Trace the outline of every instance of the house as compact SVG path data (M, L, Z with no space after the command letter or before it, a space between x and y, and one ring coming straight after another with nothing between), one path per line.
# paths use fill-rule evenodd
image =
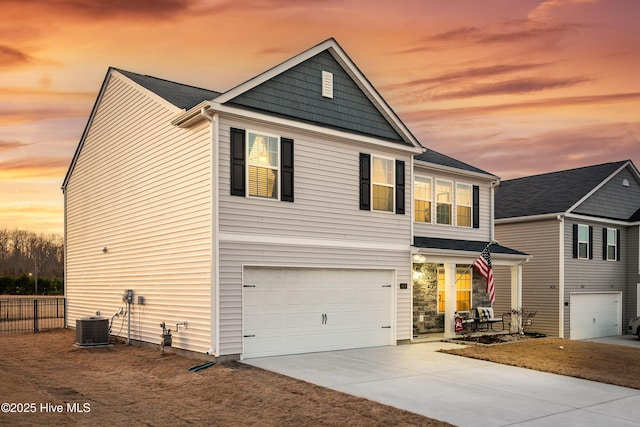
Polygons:
M523 269L522 307L536 312L531 330L573 339L583 339L622 334L630 318L639 314L640 278L639 270L640 176L631 160L627 160L502 181L496 193L496 237L502 244L517 244L518 248L533 255L532 261Z
M77 319L92 315L113 316L127 307L129 319L114 318L112 333L128 334L133 340L160 343L161 323L173 330L173 347L218 356L253 357L394 344L413 339L412 255L429 257L429 263L469 261L479 242L451 250L420 240L413 246L413 157L424 153L422 146L334 39L329 39L225 92L211 91L110 67L63 184L65 211L67 325L73 327ZM465 183L481 186L478 205L467 214L483 223L479 227L433 224L445 239L464 244L466 233L487 243L491 234L491 183L494 177L433 153L418 166L425 176L452 180L462 176ZM448 329L452 334L453 310L447 307ZM449 210L457 206L451 189ZM122 302L128 293L131 306Z

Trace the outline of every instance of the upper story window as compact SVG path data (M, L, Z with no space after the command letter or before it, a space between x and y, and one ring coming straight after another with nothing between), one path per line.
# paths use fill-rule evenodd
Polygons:
M472 185L458 183L456 186L456 225L467 227L471 227L472 223Z
M619 230L612 228L603 228L603 259L605 260L616 261L620 260L620 234Z
M414 220L418 222L432 222L432 180L429 178L421 176L415 176L414 181Z
M236 196L266 198L290 202L294 201L294 153L293 149L294 141L290 139L255 131L246 131L242 129L230 128L230 194Z
M578 227L578 259L588 259L589 249L590 245L589 236L589 226L579 224Z
M463 183L456 183L442 179L434 179L420 175L414 175L414 221L450 225L456 225L462 227L480 228L479 200L480 190L479 186ZM435 201L435 210L433 205Z
M248 138L247 157L248 171L247 178L248 196L278 199L278 194L279 182L278 178L279 172L279 137L248 131Z
M573 258L582 259L593 259L593 227L591 226L580 224L573 224Z
M383 211L394 212L394 195L395 179L394 166L395 161L391 159L374 156L372 156L372 209L378 211Z
M449 225L452 224L452 212L453 190L453 185L451 181L436 180L436 224L445 224Z
M386 212L394 212L401 215L405 215L405 165L404 161L373 155L366 153L360 153L359 158L360 164L359 177L360 197L359 204L361 210L370 210Z

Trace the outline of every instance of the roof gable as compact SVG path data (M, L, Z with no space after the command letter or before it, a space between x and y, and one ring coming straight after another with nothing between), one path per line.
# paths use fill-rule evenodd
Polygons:
M325 50L295 66L290 68L255 87L231 99L226 103L294 119L339 129L377 137L401 143L408 143L389 122L351 77L329 52ZM333 76L333 99L322 96L322 71L330 72Z
M498 219L537 215L552 213L563 213L570 210L600 186L628 161L620 161L549 173L502 181L496 191L495 200L495 218Z
M182 109L187 110L204 101L214 99L221 93L213 91L170 81L146 75L143 75L119 69L115 69L120 73L146 89L161 97L170 103Z
M214 107L223 104L261 111L274 115L332 128L376 137L411 147L422 148L422 146L373 86L332 37L222 94L210 104ZM334 98L330 100L323 99L319 84L323 68L334 73Z

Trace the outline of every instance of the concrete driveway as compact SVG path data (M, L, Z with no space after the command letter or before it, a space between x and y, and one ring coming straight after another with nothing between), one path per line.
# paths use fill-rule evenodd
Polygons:
M599 343L603 343L610 344L621 345L640 348L640 340L637 335L629 335L621 335L598 338L587 339L583 340ZM640 352L639 355L640 358Z
M248 364L333 389L403 409L459 426L608 426L640 426L640 390L620 387L435 352L441 348L456 348L458 344L438 343L417 344L250 359L243 362Z

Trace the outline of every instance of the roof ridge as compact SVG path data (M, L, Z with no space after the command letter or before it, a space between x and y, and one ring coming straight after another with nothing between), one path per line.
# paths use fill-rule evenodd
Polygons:
M547 176L555 174L567 173L591 168L600 167L608 165L621 165L631 160L627 159L625 160L615 161L598 164L582 166L569 169L560 170L541 173L514 178L502 180L503 183L508 182L539 177Z

